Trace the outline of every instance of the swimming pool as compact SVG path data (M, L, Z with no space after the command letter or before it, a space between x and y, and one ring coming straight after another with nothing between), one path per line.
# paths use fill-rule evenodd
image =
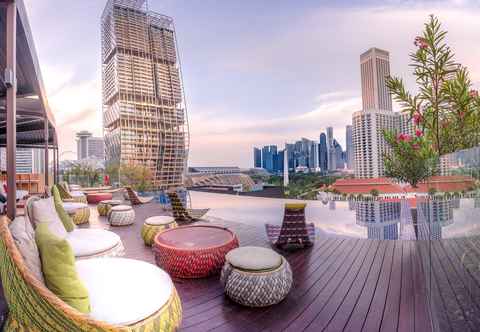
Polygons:
M315 223L318 233L322 236L342 238L385 239L438 239L480 235L480 199L452 199L429 201L419 200L414 208L418 211L418 218L412 219L411 204L406 201L377 201L363 202L331 201L324 203L320 201L305 201L307 205L306 212L307 221ZM266 223L280 224L283 217L283 210L285 202L299 202L295 200L251 197L190 191L192 207L197 208L211 207L208 216L225 220L239 222L255 226L262 226ZM413 227L415 221L418 227Z

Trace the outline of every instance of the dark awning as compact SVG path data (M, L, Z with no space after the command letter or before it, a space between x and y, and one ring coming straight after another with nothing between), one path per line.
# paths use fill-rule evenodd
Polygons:
M49 143L53 145L55 140L55 121L49 107L34 45L31 31L26 14L25 8L22 0L17 0L17 38L16 36L17 47L17 145L31 146L40 145L44 146L44 119L47 118L49 125ZM5 67L6 47L5 31L6 23L6 9L0 0L0 146L5 146L6 142L6 119L5 102L6 88L3 75Z

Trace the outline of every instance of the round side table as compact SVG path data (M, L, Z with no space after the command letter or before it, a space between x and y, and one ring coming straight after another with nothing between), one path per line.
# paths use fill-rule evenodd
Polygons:
M154 216L146 219L142 227L141 234L142 238L144 241L145 245L150 246L153 244L154 238L158 232L168 229L172 228L177 227L177 223L176 223L174 218L170 216Z
M184 226L166 230L159 233L155 236L153 247L157 265L166 270L172 277L183 278L200 278L205 277L219 273L225 262L225 255L231 250L238 247L239 243L235 234L231 231L225 228L207 225L200 225L196 226Z

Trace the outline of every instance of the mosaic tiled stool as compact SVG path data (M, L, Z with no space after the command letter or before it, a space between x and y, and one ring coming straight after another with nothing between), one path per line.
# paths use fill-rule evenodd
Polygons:
M135 213L132 207L131 206L123 205L118 205L111 208L108 214L108 222L113 226L125 226L133 224L135 220Z
M290 266L286 259L274 251L270 249L258 247L242 247L230 251L226 256L226 262L222 270L220 279L225 291L226 295L236 302L245 306L254 307L263 307L275 304L283 300L287 295L291 289L293 280Z
M72 217L72 221L77 225L83 224L89 222L90 213L90 209L88 205L84 203L74 202L65 202L64 201L63 206L66 212Z
M162 230L177 227L177 224L172 216L154 216L146 219L142 227L141 234L142 238L144 241L145 245L150 246L153 244L155 235Z
M121 205L121 201L117 200L102 200L97 206L97 210L100 216L107 216L110 210L113 206L116 206Z

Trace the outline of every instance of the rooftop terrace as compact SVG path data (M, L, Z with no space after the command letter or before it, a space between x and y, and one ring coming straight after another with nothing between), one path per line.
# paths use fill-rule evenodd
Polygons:
M480 257L480 238L461 238L430 242L423 241L349 239L319 237L312 248L289 253L283 252L292 267L294 282L292 290L285 300L274 306L263 308L249 308L241 306L226 298L217 276L203 279L179 279L174 281L182 302L183 310L182 331L414 331L440 330L445 331L473 331L480 325L480 274L478 270L478 261ZM144 245L139 233L144 219L150 216L166 214L159 204L151 203L146 205L135 207L136 221L133 225L119 228L109 226L104 217L99 217L92 205L89 227L110 229L121 236L126 249L126 257L143 260L155 264L152 250ZM211 218L212 223L228 227L238 235L241 245L269 246L263 227ZM225 199L236 199L228 195Z

